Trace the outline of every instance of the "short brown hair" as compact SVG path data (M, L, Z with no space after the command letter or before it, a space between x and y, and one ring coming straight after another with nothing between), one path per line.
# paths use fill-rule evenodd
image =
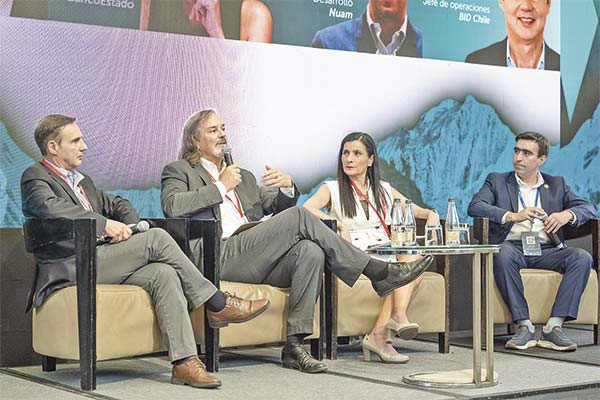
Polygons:
M195 165L199 163L202 156L199 151L197 143L199 139L201 123L207 119L212 115L217 113L212 109L206 109L198 112L189 117L184 126L183 131L182 146L180 152L179 158L187 160L191 165Z
M523 132L516 136L515 141L516 143L520 140L527 140L536 142L538 146L538 158L544 155L548 157L549 151L549 142L547 138L541 134L536 132L530 131L526 131L528 132Z
M63 127L67 125L75 122L76 118L58 114L52 114L43 118L36 126L34 134L35 140L41 152L42 156L46 156L46 147L48 142L57 138L60 134Z

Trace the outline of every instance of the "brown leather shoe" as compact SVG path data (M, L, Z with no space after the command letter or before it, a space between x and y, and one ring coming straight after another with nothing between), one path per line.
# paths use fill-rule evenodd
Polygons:
M270 304L270 300L266 299L250 300L245 300L229 293L230 292L225 292L226 298L226 305L224 309L218 312L207 311L207 314L210 327L215 328L220 328L228 326L229 323L239 323L248 321L259 315L267 309Z
M181 385L188 385L197 388L215 388L221 386L221 381L214 376L207 372L205 365L201 362L197 356L194 356L189 358L186 362L178 365L173 365L171 383Z

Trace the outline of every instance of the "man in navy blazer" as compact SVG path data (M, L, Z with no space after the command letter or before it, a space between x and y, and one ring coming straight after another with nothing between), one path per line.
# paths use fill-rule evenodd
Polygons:
M422 32L411 24L407 17L407 0L370 0L367 9L360 17L325 28L317 32L313 39L311 47L400 56L422 58Z
M494 273L496 284L518 327L516 333L506 344L506 348L522 350L535 345L561 351L574 351L578 346L562 332L562 322L576 319L581 296L586 286L593 263L590 254L581 249L566 247L560 228L568 223L578 227L596 216L596 211L594 206L577 196L566 183L563 177L540 173L539 169L548 157L549 141L539 133L525 132L517 135L513 158L514 172L489 174L483 186L469 204L468 214L473 217L485 217L490 219L490 243L500 244L501 249L494 259ZM540 341L536 340L535 329L530 319L520 272L520 268L533 268L554 270L564 275L558 291L549 320L542 330ZM538 239L540 255L532 245L532 235ZM562 245L558 247L551 237L555 233Z

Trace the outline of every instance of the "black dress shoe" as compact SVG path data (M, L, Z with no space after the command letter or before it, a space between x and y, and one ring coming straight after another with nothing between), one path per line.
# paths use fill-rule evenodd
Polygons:
M327 371L327 366L323 363L317 360L310 355L301 344L293 344L287 343L282 350L282 366L285 368L296 369L302 372L309 373L319 373Z
M419 260L408 262L400 262L388 263L388 275L385 279L371 283L374 289L380 297L384 297L391 293L395 289L408 284L416 279L427 270L434 260L433 256L429 255Z

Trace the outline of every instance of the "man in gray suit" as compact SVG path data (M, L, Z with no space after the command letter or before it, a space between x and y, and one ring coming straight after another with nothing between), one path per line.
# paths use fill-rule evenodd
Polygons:
M196 354L197 349L188 310L207 304L209 325L221 327L231 323L248 321L261 313L270 305L268 300L247 301L217 290L199 271L164 230L154 229L133 235L129 225L139 222L138 214L127 200L107 193L97 188L88 176L75 170L81 165L87 147L74 118L61 115L49 115L40 121L35 130L35 138L44 159L25 170L21 178L22 206L24 216L47 219L58 218L90 218L96 220L97 237L106 236L110 242L97 247L97 282L105 284L131 284L144 288L152 298L157 318L173 364L172 383L207 388L219 387L221 383L217 378L208 373ZM37 308L55 291L75 283L75 263L73 241L59 243L42 254L35 254L38 268L37 277L30 301Z
M185 124L180 160L167 165L163 170L161 202L164 213L169 217L214 218L221 222L223 242L221 248L221 277L225 280L249 283L261 283L290 288L286 343L282 351L282 366L310 373L324 372L328 367L311 357L302 345L302 340L312 332L315 302L318 296L324 267L330 268L342 281L351 287L363 273L370 279L376 292L382 297L420 276L432 262L432 257L409 263L388 263L373 259L341 238L307 210L301 207L294 207L298 193L291 177L281 169L268 167L260 181L266 187L260 187L252 173L233 164L225 167L223 151L227 141L224 123L214 110L203 110L191 116ZM250 229L236 232L246 222L257 221L270 213L276 216Z

